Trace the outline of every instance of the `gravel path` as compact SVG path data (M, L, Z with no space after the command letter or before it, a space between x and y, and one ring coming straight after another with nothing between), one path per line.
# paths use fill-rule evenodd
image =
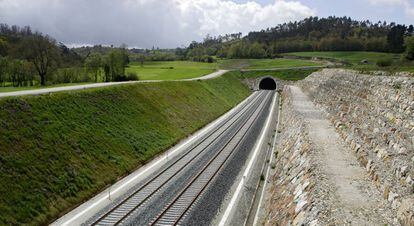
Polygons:
M343 142L339 135L335 130L333 125L325 118L323 112L317 108L299 88L294 86L290 86L293 97L293 106L304 118L309 126L309 136L311 141L317 149L316 155L319 160L321 173L321 183L327 183L323 185L327 190L322 200L326 201L328 212L321 214L327 219L321 224L338 225L384 225L390 223L390 214L387 210L387 205L373 185L368 179L365 170L359 165L357 160L350 149Z
M86 89L93 88L112 86L117 85L121 85L139 83L164 82L162 80L144 80L140 81L115 82L97 83L81 85L67 86L60 87L46 88L30 90L19 91L9 92L0 93L0 98L5 97L19 96L30 95L36 95L52 93L56 92L69 91ZM229 70L219 70L213 73L200 77L188 79L172 80L173 81L185 81L202 80L206 80L215 78L225 74Z

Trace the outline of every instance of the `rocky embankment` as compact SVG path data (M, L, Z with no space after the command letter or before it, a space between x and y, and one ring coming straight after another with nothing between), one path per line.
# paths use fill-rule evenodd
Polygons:
M345 225L414 225L414 78L364 75L351 71L336 69L326 69L312 75L293 86L286 86L283 91L283 105L280 132L277 149L277 162L275 166L271 192L267 205L266 225Z
M354 71L333 69L327 69L313 74L299 84L303 90L308 93L313 101L327 112L328 117L335 126L337 131L351 148L361 164L366 170L374 184L388 202L393 210L397 211L397 217L399 222L404 225L414 225L414 88L414 78L404 77L375 76L359 74Z
M266 225L286 225L290 224L297 225L304 223L314 223L315 217L311 217L316 213L310 213L309 204L313 202L313 195L315 192L315 178L316 172L313 172L312 162L312 147L306 132L307 130L301 115L293 109L290 93L286 88L283 93L283 105L281 115L282 122L277 133L281 133L278 139L279 140L275 154L277 159L272 180L271 194L268 205L270 207L266 221Z

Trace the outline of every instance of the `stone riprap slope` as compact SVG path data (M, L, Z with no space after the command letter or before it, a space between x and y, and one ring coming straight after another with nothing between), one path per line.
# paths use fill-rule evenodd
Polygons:
M414 78L404 77L375 76L359 74L354 71L338 69L327 69L315 73L299 83L302 88L318 106L327 112L327 116L335 126L337 131L346 142L359 161L360 165L363 166L377 188L381 192L384 199L388 201L391 207L396 213L399 222L403 225L414 225L414 103Z
M310 155L312 148L308 138L303 120L301 116L292 109L291 99L288 92L284 91L283 96L284 100L281 115L282 122L279 128L282 131L278 139L277 151L275 149L276 163L273 176L271 179L272 186L268 204L268 215L266 221L266 225L286 225L293 222L296 226L301 223L309 223L315 219L310 212L309 203L312 203L315 185L315 172L313 172L314 167L311 166L312 158Z
M304 93L296 86L286 86L283 93L284 100L281 124L281 135L278 140L277 162L272 181L272 187L268 205L268 214L265 224L270 225L375 225L396 224L393 211L389 210L387 203L369 180L363 168L359 166L356 158L351 154L351 150L335 131L335 127L327 120L322 110L316 107Z

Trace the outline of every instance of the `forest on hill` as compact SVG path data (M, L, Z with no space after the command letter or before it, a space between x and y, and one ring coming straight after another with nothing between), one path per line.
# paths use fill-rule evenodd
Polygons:
M353 20L348 17L331 17L325 18L311 17L304 20L280 24L275 27L259 31L253 31L242 37L241 33L237 34L214 37L208 36L201 42L192 42L186 50L186 56L196 60L208 56L217 56L223 58L260 58L275 57L282 53L295 52L318 51L367 51L401 53L404 52L414 33L414 26L383 22L359 21Z

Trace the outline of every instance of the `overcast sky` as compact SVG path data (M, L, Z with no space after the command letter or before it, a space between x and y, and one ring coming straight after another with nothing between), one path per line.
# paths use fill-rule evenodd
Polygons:
M302 19L311 16L327 16L331 15L342 16L346 15L356 19L368 19L374 21L383 20L409 24L414 22L414 0L300 0L294 1L282 0L155 0L0 0L0 23L15 24L22 26L29 25L35 29L48 34L68 45L98 44L113 45L117 46L124 43L131 47L139 47L150 48L154 46L163 48L168 47L187 46L191 40L200 41L207 34L215 35L238 32L245 34L249 31L271 27L284 22Z

